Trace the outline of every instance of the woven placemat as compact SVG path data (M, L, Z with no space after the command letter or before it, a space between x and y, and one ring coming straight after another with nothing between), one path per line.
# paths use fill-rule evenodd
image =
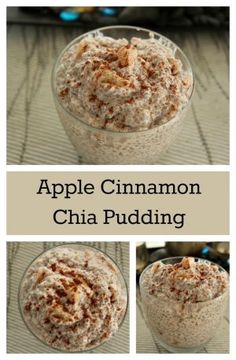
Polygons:
M21 317L18 306L18 290L21 279L25 270L34 258L44 251L62 243L56 242L11 242L7 244L8 276L7 321L7 353L58 353L57 351L49 348L39 341L26 327ZM119 266L126 280L126 283L129 284L129 243L125 242L82 242L85 244L93 246L103 251L112 257L112 258ZM129 353L129 312L128 312L122 326L114 337L100 347L92 351L92 353Z
M79 164L80 160L66 135L56 112L51 91L50 81L52 68L58 55L68 42L82 33L81 29L75 28L68 28L18 25L8 25L8 54L7 58L8 68L8 103L7 136L7 164ZM159 160L159 164L229 164L229 121L228 66L229 62L228 31L223 29L217 29L200 31L195 29L182 31L175 29L164 33L179 45L190 59L195 75L196 83L195 92L192 105L186 117L185 126L180 136L163 157Z

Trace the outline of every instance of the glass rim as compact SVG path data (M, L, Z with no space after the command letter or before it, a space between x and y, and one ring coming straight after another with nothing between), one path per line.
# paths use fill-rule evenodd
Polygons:
M143 277L148 269L150 269L155 263L164 261L173 260L181 260L186 257L189 257L194 259L195 260L203 262L210 264L215 265L223 272L227 274L228 279L229 279L229 275L227 271L220 265L210 260L201 258L200 257L190 256L171 256L173 257L169 257L155 261L144 268L139 278L139 287L141 290L142 284ZM223 293L216 297L212 299L197 302L197 304L201 304L211 302L222 297L227 293L229 289L229 284L228 286ZM174 302L179 302L178 300L172 299L168 299ZM191 302L190 302L190 304L196 304Z
M77 243L69 242L70 243L56 245L46 250L44 250L31 261L25 270L19 282L17 299L18 303L18 308L22 319L26 327L34 337L44 345L50 349L56 350L59 353L87 353L100 347L111 340L118 332L122 326L127 315L129 303L129 294L128 285L122 271L121 271L120 267L112 258L112 257L103 251L91 245L81 243ZM99 344L86 350L80 350L82 351L76 350L66 350L51 346L45 342L34 333L29 326L25 320L22 309L21 304L21 290L24 278L31 265L44 254L56 248L61 247L66 247L71 246L80 246L85 248L87 247L101 253L109 258L109 259L118 269L122 279L124 283L124 287L126 295L126 305L124 313L122 319L118 325L118 329L111 337Z
M53 96L55 100L62 109L71 117L76 121L81 123L90 130L99 131L103 133L123 134L119 136L129 136L129 134L143 133L171 125L178 117L184 110L188 108L191 102L194 93L195 87L195 78L193 70L190 62L188 58L179 46L173 41L167 37L153 30L137 26L125 25L110 25L112 26L107 26L93 29L82 34L75 38L64 47L57 58L54 64L51 74L51 85ZM95 32L109 30L111 29L123 29L141 31L151 33L158 37L168 41L170 44L174 45L186 62L191 74L192 80L192 86L190 95L189 95L187 103L183 106L177 114L166 122L162 124L156 126L152 128L142 130L128 131L126 132L108 129L100 128L91 125L87 123L75 115L65 107L63 103L59 98L56 91L56 71L62 57L67 50L72 46L78 42L78 43L85 37L90 34L97 33Z

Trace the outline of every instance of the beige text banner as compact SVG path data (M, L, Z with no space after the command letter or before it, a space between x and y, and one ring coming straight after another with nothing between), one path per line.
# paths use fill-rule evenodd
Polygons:
M176 235L187 234L218 235L229 234L229 174L225 172L8 172L7 177L7 234L66 234L70 235L79 234L171 234Z

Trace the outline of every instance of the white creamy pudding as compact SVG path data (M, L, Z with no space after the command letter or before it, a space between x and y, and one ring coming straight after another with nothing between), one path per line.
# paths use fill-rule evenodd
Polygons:
M134 37L129 41L125 39L115 39L101 35L94 36L89 35L79 43L72 46L63 55L57 70L57 93L64 106L75 116L94 127L107 129L120 132L147 130L166 122L175 116L189 100L192 84L192 78L190 74L183 70L181 61L175 58L175 50L165 46L158 40L151 36L148 40Z
M127 304L127 296L125 284L119 270L109 257L97 250L86 246L71 247L59 246L44 253L33 262L27 270L21 285L20 298L21 310L26 324L37 337L47 344L60 350L75 351L84 351L98 346L115 334L125 315Z
M229 283L227 272L218 266L206 260L190 258L176 259L175 262L172 258L156 262L144 270L140 280L140 287L144 311L149 325L153 333L164 346L171 351L196 351L211 339L219 326L222 319L227 301Z
M185 55L173 42L159 34L147 30L123 26L105 28L92 31L77 38L66 47L58 59L53 72L53 89L57 111L67 134L75 147L83 162L98 164L149 164L156 163L161 154L167 149L182 127L184 116L193 92L193 74L189 63Z

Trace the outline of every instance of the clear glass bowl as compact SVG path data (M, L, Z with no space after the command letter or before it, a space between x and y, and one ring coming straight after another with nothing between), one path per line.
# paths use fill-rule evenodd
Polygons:
M98 31L106 36L114 37L114 39L125 38L129 40L133 37L138 37L144 39L150 38L150 31L156 39L160 39L165 46L175 50L175 54L176 58L181 60L183 66L183 70L187 71L193 79L193 73L188 59L179 47L169 39L157 33L147 29L129 26L109 26L91 31L80 36L73 40L60 54L54 67L52 75L52 87L56 108L64 128L68 136L81 158L81 161L88 164L156 164L162 153L166 151L178 134L183 125L184 117L193 93L194 83L194 79L191 91L187 105L173 118L167 122L154 128L146 130L124 133L126 132L117 132L106 129L99 129L87 124L80 118L78 118L66 109L61 100L57 95L56 88L56 75L58 66L64 54L70 47L79 42L89 34L97 33Z
M33 321L31 316L30 318L26 316L25 303L25 292L28 286L27 283L28 278L27 277L31 274L32 268L35 264L42 260L45 255L50 255L50 252L53 252L57 249L72 249L76 252L78 250L83 252L92 251L100 257L102 256L104 260L105 259L107 266L111 268L115 273L117 281L120 285L121 293L124 300L124 306L121 318L119 320L117 332L122 325L126 315L128 306L128 291L127 287L126 282L118 266L106 253L91 246L74 243L75 244L70 243L70 244L56 246L42 253L33 260L26 270L23 276L19 286L18 300L20 312L24 322L27 327L33 335L45 345L48 346L49 350L53 348L55 350L68 353L73 352L79 353L80 352L87 352L95 349L102 346L106 342L110 340L115 334L114 332L110 337L103 340L98 344L94 345L90 345L86 348L82 350L74 348L70 350L70 349L58 346L53 346L47 339L47 333L43 334L43 333L37 330L37 327L42 328L42 323L34 323L35 319ZM63 298L61 297L59 306L63 306L64 302ZM61 335L62 336L66 335L64 331ZM41 286L41 283L38 285ZM54 287L56 286L54 283Z
M144 315L153 335L160 344L170 352L175 353L192 353L200 351L203 346L213 337L221 322L226 308L228 297L228 289L221 295L211 300L201 302L193 303L188 302L184 303L173 299L168 298L162 294L151 295L145 285L145 277L154 263L144 269L140 277L140 290ZM179 263L184 257L174 257L161 260L165 265ZM217 266L221 272L227 273L223 268L205 259L193 258L198 262L210 263Z

